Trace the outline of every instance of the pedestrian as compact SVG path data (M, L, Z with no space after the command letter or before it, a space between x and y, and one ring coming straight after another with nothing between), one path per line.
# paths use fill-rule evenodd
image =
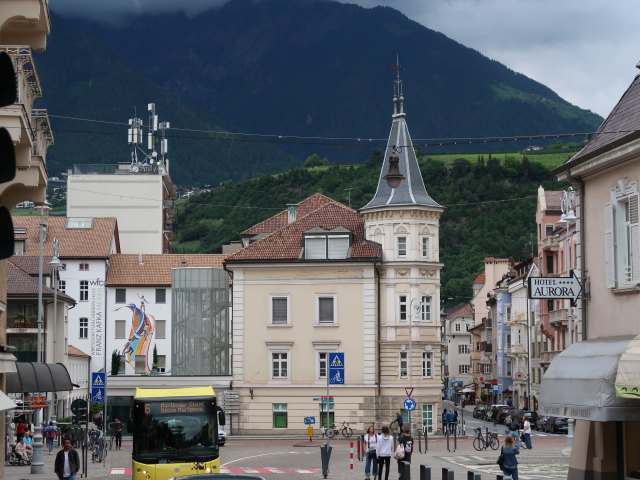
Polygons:
M516 457L519 453L519 449L516 442L511 435L505 436L505 444L501 451L504 457L504 462L502 468L502 470L505 476L510 475L513 480L518 480L518 467L517 469L518 462Z
M520 425L515 419L511 419L513 420L508 424L509 431L509 435L513 437L515 441L516 445L519 445L520 439L519 431L520 427Z
M31 437L33 437L35 433L35 429L34 425L31 420L29 420L27 425L24 430L29 432Z
M450 434L455 432L455 413L453 409L452 409L447 412L447 420Z
M376 449L378 436L375 432L375 427L372 425L368 427L367 432L364 436L364 445L366 449L365 470L365 480L370 480L370 475L373 474L374 478L377 476L377 469L378 463L376 453Z
M399 435L402 431L403 423L403 419L401 411L399 410L396 415L396 418L391 424L395 423L397 426Z
M410 425L404 425L402 433L398 440L398 444L404 445L404 455L403 459L398 459L397 462L398 466L399 480L402 480L402 474L403 470L402 466L402 462L406 462L411 463L411 457L413 449L413 445L414 441L410 433Z
M458 410L454 410L454 431L456 431L457 430L459 413Z
M114 421L113 428L114 436L116 445L116 449L121 449L122 443L122 439L123 425L119 420L117 417Z
M386 465L386 470L384 480L388 480L389 476L390 461L394 444L394 439L388 426L384 425L381 429L381 434L378 438L376 447L377 469L377 479L382 480L382 475Z
M19 442L24 436L25 430L25 426L20 419L16 425L16 430L17 442Z
M523 427L524 431L525 444L527 449L532 449L531 438L531 426L528 418L526 416Z
M447 409L444 409L442 415L443 434L445 434L449 432L448 421L448 413Z
M8 444L10 445L14 445L17 443L16 432L16 425L13 420L13 418L9 421L8 428Z
M71 441L67 436L63 440L63 449L57 453L54 465L54 471L60 480L75 480L76 475L79 470L80 464L79 456L76 450L71 447Z
M29 456L27 447L24 441L24 437L21 437L18 441L15 448L16 453L20 456L25 463L29 463Z
M51 456L57 431L57 427L56 427L51 420L44 430L44 435L46 439L46 442L49 453Z

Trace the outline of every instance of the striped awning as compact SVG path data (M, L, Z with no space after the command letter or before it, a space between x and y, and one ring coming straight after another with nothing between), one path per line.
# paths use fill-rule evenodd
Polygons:
M626 398L640 399L640 334L629 342L625 350L620 357L616 376L615 387L617 397Z

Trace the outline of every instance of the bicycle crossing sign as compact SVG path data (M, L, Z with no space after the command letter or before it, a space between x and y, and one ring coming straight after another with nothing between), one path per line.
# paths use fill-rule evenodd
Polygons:
M106 391L106 374L103 372L92 372L92 390L91 401L96 402L102 403L105 401Z
M329 382L335 385L337 384L344 385L345 364L344 359L344 352L329 352Z

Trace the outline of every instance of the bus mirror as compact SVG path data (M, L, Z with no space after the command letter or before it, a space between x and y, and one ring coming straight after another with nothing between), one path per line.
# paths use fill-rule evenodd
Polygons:
M218 424L221 426L225 426L226 422L225 413L223 409L221 407L217 406L217 410Z

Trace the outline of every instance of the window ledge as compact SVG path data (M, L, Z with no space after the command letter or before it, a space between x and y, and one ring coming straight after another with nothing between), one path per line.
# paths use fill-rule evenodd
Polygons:
M611 292L615 295L620 295L635 294L640 293L640 285L630 285L628 286L613 288L612 287Z
M337 323L318 323L314 324L314 327L339 327L339 324Z
M270 328L291 328L292 326L292 324L268 324L267 327Z

